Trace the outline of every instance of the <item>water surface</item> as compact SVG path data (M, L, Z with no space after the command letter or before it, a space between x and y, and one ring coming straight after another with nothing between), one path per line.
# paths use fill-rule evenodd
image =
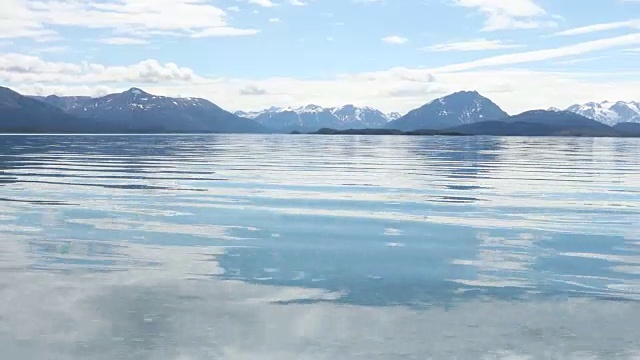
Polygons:
M22 359L349 359L640 358L640 183L640 141L632 139L455 137L185 135L181 136L0 136L0 347L7 358Z

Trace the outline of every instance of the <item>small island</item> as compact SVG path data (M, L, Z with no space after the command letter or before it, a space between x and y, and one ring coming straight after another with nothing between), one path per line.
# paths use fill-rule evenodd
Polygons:
M321 135L410 135L433 136L439 135L444 136L465 136L466 134L457 132L436 130L423 130L405 131L394 129L353 129L339 130L328 128L323 128L308 134ZM300 134L300 132L291 132L294 133Z

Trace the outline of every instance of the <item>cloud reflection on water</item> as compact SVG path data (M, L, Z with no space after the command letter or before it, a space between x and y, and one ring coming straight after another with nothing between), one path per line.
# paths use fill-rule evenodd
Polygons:
M339 295L311 289L246 284L242 282L214 280L209 276L222 270L216 265L215 258L225 249L188 247L160 247L122 242L117 249L118 259L124 263L106 272L90 272L80 269L62 272L41 271L11 272L0 278L3 295L0 305L0 345L8 358L155 359L333 359L460 358L464 359L493 358L541 358L552 354L552 358L635 358L634 345L640 336L638 304L593 301L589 299L529 303L491 300L458 304L455 309L433 308L426 310L414 310L403 307L365 307L322 302L318 303L281 305L276 303L305 299L334 299ZM2 253L9 249L15 260L27 249L19 246L8 249L11 243L21 243L2 235ZM22 256L23 268L38 259ZM134 261L153 265L134 266Z

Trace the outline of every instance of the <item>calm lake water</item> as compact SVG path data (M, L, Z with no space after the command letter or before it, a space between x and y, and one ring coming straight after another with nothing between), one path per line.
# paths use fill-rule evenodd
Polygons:
M640 359L640 141L634 139L210 135L206 136L0 136L0 351L5 359L474 359Z

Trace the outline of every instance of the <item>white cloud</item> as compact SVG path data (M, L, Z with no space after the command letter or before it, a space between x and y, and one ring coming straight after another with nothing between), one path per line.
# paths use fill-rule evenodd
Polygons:
M267 20L271 23L280 23L281 21L281 19L277 18L270 18Z
M82 69L80 65L61 62L47 62L38 57L29 55L10 53L0 54L0 79L7 82L19 82L21 79L28 80L22 77L34 75L49 74L54 74L59 76L76 75L80 74ZM64 77L65 80L70 79L69 77ZM9 76L11 75L17 76L16 78Z
M157 31L167 34L187 36L195 34L199 36L227 36L250 35L259 32L254 29L237 29L228 24L226 11L202 1L166 0L123 0L119 2L96 2L88 0L67 1L63 0L52 0L45 2L34 0L5 0L0 18L0 37L50 37L56 34L50 26L70 26L74 27L111 30L118 33L147 34Z
M291 5L298 6L305 6L308 4L306 3L305 3L299 0L291 0L289 1Z
M29 83L94 84L128 82L138 83L183 82L192 82L200 80L191 69L171 63L162 64L152 59L142 61L136 64L125 66L106 66L101 64L87 63L76 64L61 62L47 62L38 57L29 55L10 53L0 55L0 81L14 83L24 82Z
M391 35L393 36L387 36L382 38L381 40L386 43L389 44L404 44L408 42L408 39L404 37L395 35Z
M491 50L511 48L521 47L521 45L513 44L498 40L476 39L475 40L437 44L422 48L423 51L439 52L454 51L476 51Z
M29 37L41 39L48 39L57 37L55 31L47 29L44 26L35 16L33 12L27 5L26 0L3 0L2 7L0 14L0 38L6 38Z
M475 9L487 17L487 19L483 28L484 31L492 31L506 29L527 29L556 26L556 22L552 20L543 7L537 4L536 0L452 0L455 5L463 7Z

